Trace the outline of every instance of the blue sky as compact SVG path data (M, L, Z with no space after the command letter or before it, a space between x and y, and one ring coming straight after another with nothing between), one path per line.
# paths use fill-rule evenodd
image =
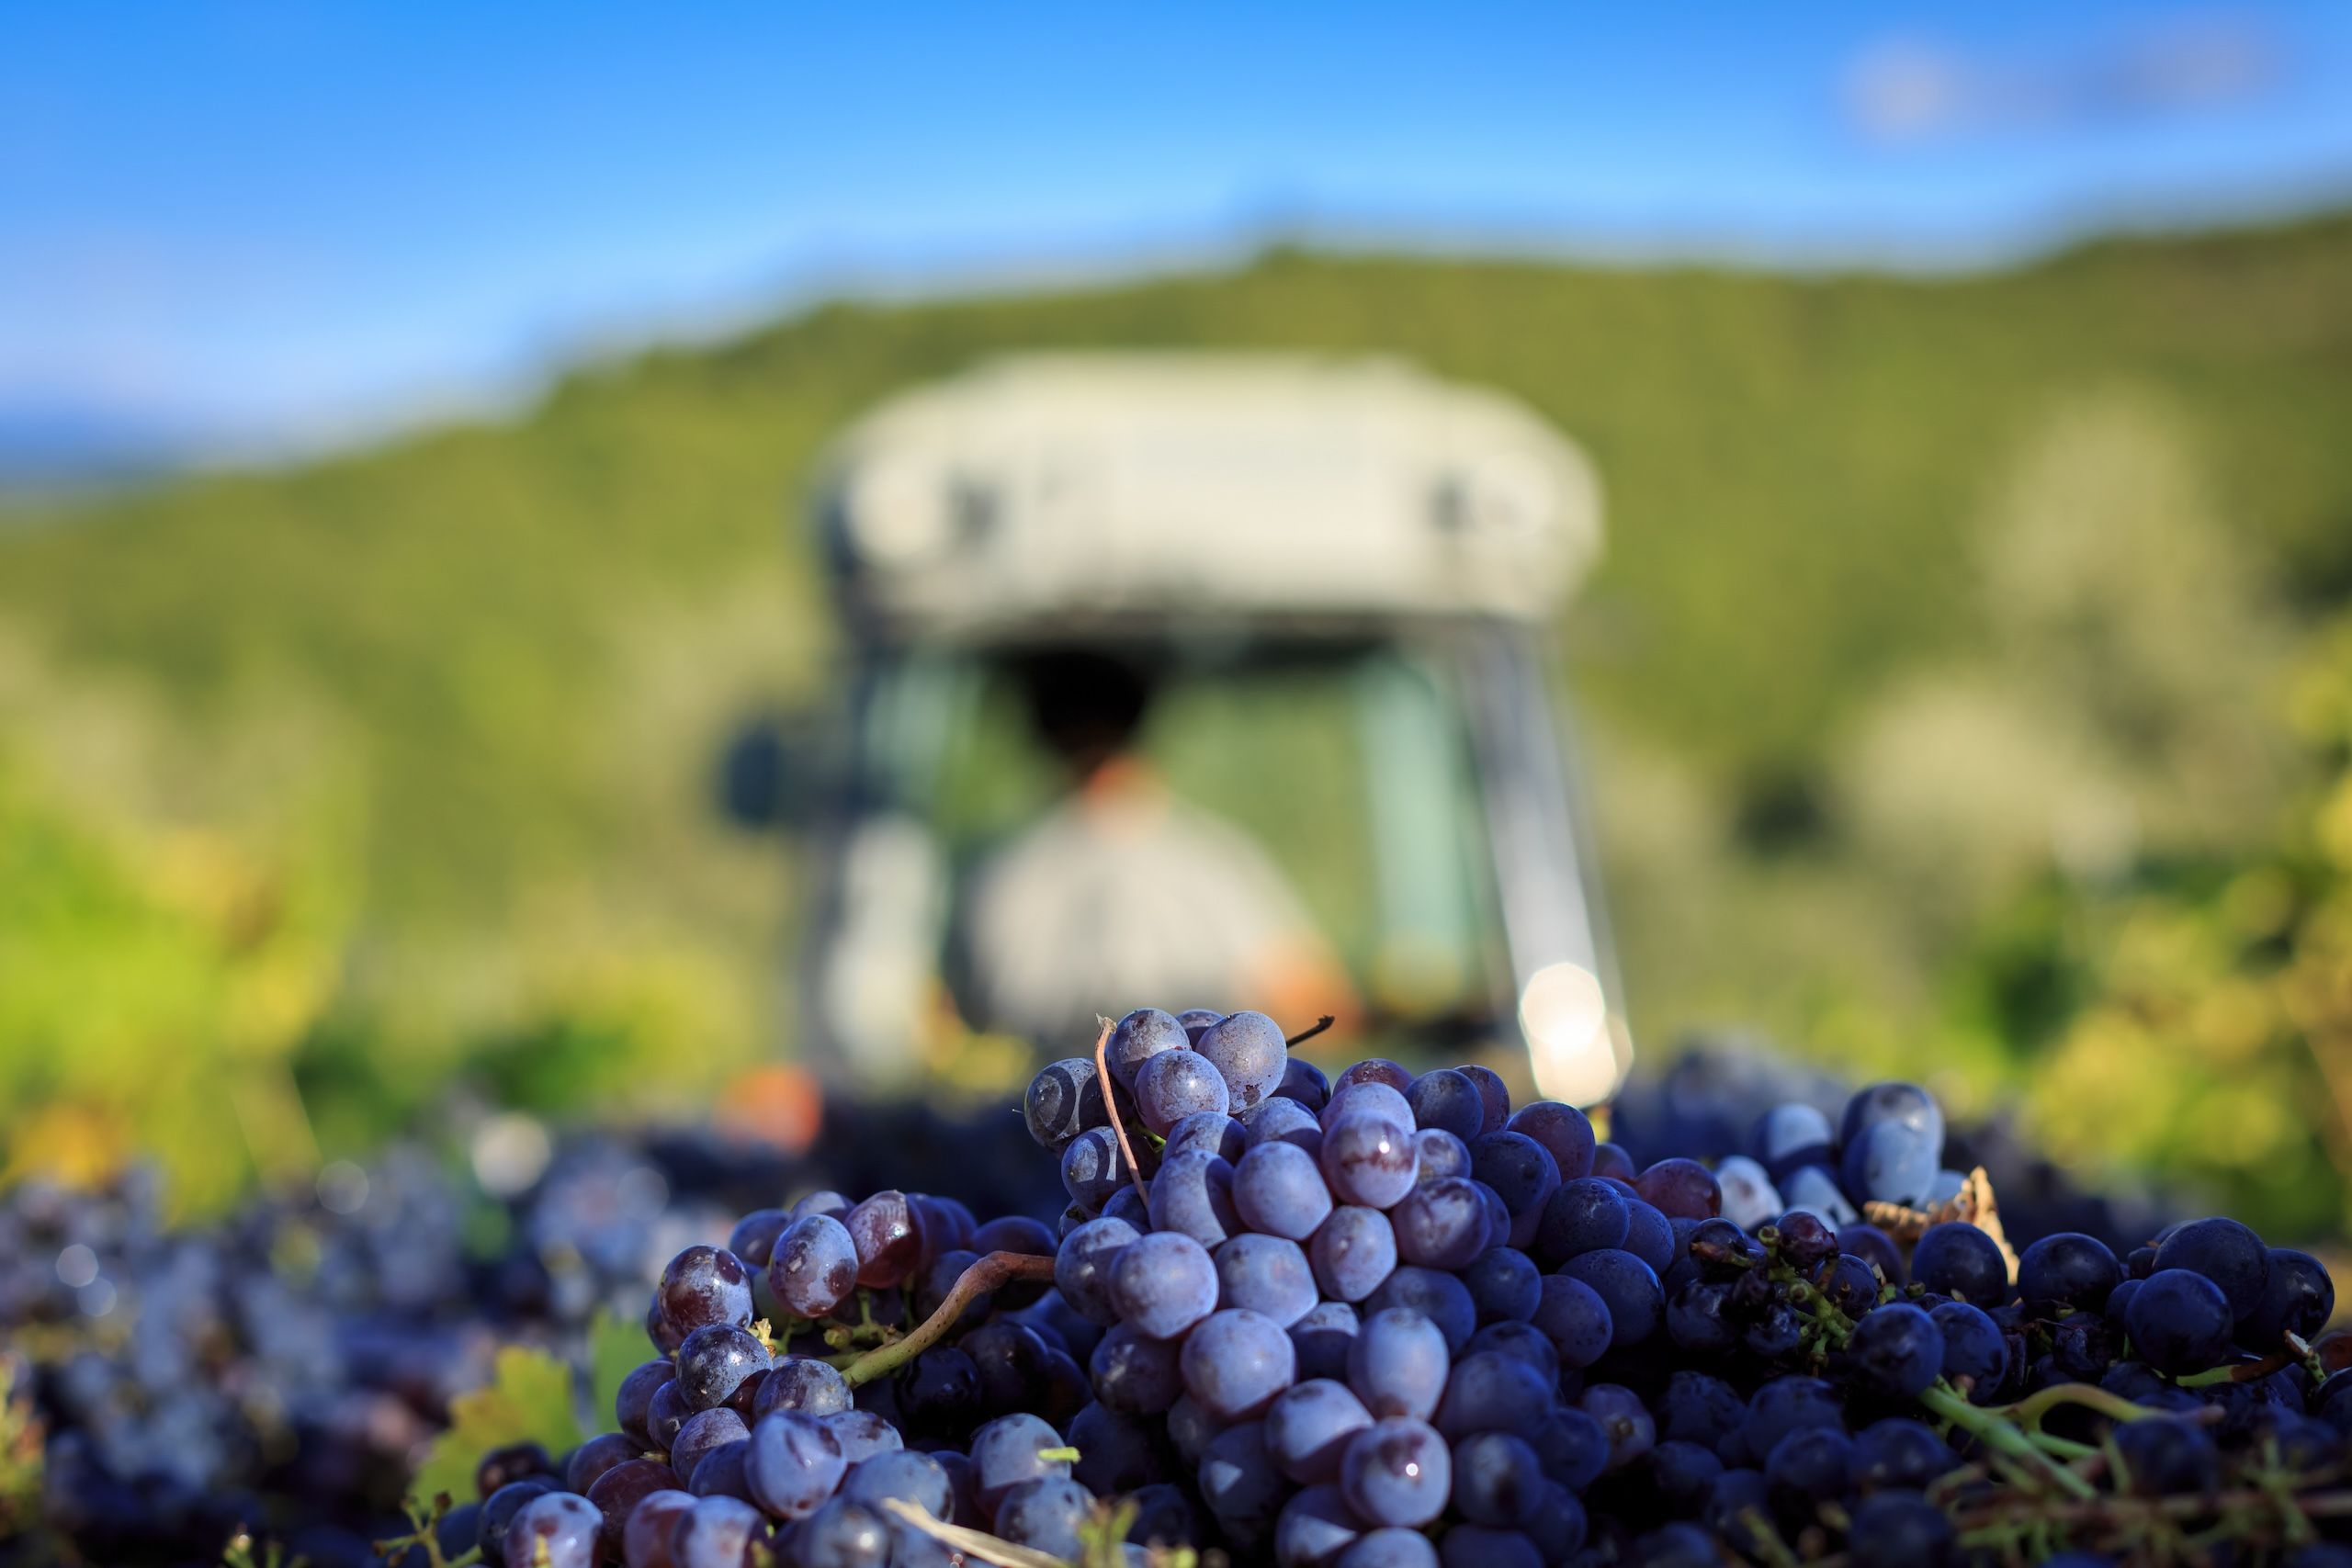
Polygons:
M795 17L784 8L469 5L0 7L0 421L83 421L249 446L342 437L393 421L512 394L548 365L620 337L710 329L827 291L956 288L1215 260L1279 231L1364 243L1917 265L1977 264L2103 224L2283 210L2352 196L2352 7L2327 5L1708 8L1291 7L1271 17L1241 7L881 10Z

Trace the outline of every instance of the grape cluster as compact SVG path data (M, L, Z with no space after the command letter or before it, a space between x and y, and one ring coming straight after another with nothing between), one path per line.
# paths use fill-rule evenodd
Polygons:
M0 1194L0 1337L19 1371L28 1414L41 1436L39 1534L83 1560L115 1563L212 1561L242 1525L317 1568L362 1568L378 1561L374 1542L401 1534L400 1506L420 1456L447 1421L451 1396L489 1381L500 1345L526 1344L584 1364L591 1323L603 1311L635 1319L666 1259L763 1195L843 1183L888 1167L927 1172L997 1206L1049 1211L1055 1182L1035 1168L1017 1118L842 1101L831 1107L814 1147L794 1157L685 1128L560 1135L511 1115L461 1126L458 1150L395 1144L366 1165L330 1164L307 1192L258 1194L220 1219L174 1225L152 1172L135 1168L91 1190L26 1180Z
M1189 1547L1286 1568L1498 1568L1820 1560L1917 1564L2230 1559L2326 1568L2351 1532L2352 1341L2322 1333L2335 1308L2326 1270L2223 1218L2176 1224L2124 1254L2081 1232L2043 1235L2013 1258L2002 1235L1956 1218L1940 1111L1916 1085L1871 1085L1831 1117L1804 1101L1767 1107L1733 1156L1634 1162L1570 1105L1512 1102L1501 1079L1476 1066L1416 1074L1380 1059L1325 1077L1261 1015L1142 1009L1107 1028L1095 1054L1047 1066L1024 1097L1024 1125L1057 1157L1068 1203L1057 1230L1018 1218L980 1224L957 1202L884 1191L854 1205L831 1192L745 1217L724 1246L689 1247L666 1270L647 1321L661 1355L628 1380L610 1433L567 1458L490 1456L470 1518L489 1563L642 1568L888 1568L989 1559L961 1529L1088 1564Z

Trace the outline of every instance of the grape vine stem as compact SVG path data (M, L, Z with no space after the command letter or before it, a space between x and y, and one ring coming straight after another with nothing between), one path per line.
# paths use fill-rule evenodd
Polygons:
M1316 1023L1285 1039L1285 1049L1293 1048L1323 1033L1335 1025L1335 1015L1318 1015Z
M979 1531L944 1523L925 1510L901 1498L886 1498L879 1504L882 1509L910 1527L967 1555L1003 1568L1069 1568L1063 1561L1041 1551L1010 1542Z
M1114 1085L1107 1067L1107 1044L1115 1026L1110 1018L1098 1015L1099 1032L1094 1050L1094 1060L1108 1117L1123 1156L1126 1159L1136 1195L1148 1204L1148 1190L1119 1113Z
M937 1342L953 1325L975 1297L1016 1280L1050 1280L1054 1276L1054 1258L999 1250L984 1256L967 1268L940 1306L929 1318L899 1339L865 1353L841 1369L844 1380L854 1387L886 1376Z

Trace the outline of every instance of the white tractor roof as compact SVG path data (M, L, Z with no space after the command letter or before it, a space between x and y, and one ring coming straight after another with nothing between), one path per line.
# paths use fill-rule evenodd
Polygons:
M1002 359L891 400L850 428L832 449L820 510L853 600L891 636L982 639L1046 637L1101 621L1148 633L1185 619L1362 624L1440 616L1538 620L1555 610L1599 554L1599 488L1581 453L1524 406L1491 391L1445 384L1396 359L1166 353L1034 355Z

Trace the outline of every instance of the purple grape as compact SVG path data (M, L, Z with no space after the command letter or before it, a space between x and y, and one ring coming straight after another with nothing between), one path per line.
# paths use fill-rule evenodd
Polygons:
M1331 1195L1342 1202L1385 1210L1412 1190L1419 1158L1411 1133L1401 1123L1367 1113L1351 1112L1327 1123L1318 1162Z
M1367 1299L1384 1284L1396 1267L1397 1249L1391 1221L1377 1210L1351 1205L1334 1209L1313 1235L1306 1250L1320 1292L1331 1300L1352 1303Z
M1150 1132L1165 1136L1181 1120L1202 1111L1226 1114L1230 1109L1230 1093L1216 1067L1195 1052L1170 1050L1147 1058L1136 1075L1135 1098L1138 1113Z
M1295 1379L1295 1351L1283 1327L1261 1314L1243 1309L1223 1309L1200 1323L1183 1342L1180 1368L1184 1390L1212 1416L1236 1422L1256 1415Z
M721 1324L749 1326L753 1308L749 1269L730 1251L707 1246L695 1246L683 1250L665 1267L655 1299L663 1323L681 1338L706 1325Z
M1290 1480L1305 1485L1336 1481L1345 1446L1354 1433L1371 1425L1373 1418L1360 1399L1341 1382L1319 1378L1295 1383L1274 1398L1263 1416L1263 1438L1268 1453Z
M1452 1487L1451 1454L1441 1437L1424 1422L1406 1417L1385 1418L1352 1437L1343 1457L1340 1487L1351 1506L1362 1517L1374 1525L1409 1528L1430 1524L1444 1510Z
M1245 1308L1261 1314L1287 1329L1318 1303L1317 1286L1306 1256L1295 1241L1262 1234L1245 1234L1230 1238L1216 1248L1214 1257L1219 1286L1218 1306Z
M1244 1010L1228 1016L1204 1031L1193 1045L1196 1054L1215 1067L1228 1088L1230 1103L1236 1109L1249 1109L1272 1095L1282 1085L1289 1060L1282 1028L1263 1013Z
M1140 1237L1120 1253L1111 1268L1111 1299L1124 1323L1148 1338L1172 1339L1216 1311L1219 1295L1218 1271L1207 1250L1189 1236L1171 1231L1158 1231Z
M1314 1156L1289 1144L1275 1142L1253 1146L1233 1172L1232 1201L1240 1220L1253 1230L1301 1242L1312 1235L1332 1212L1332 1195Z
M1189 1050L1190 1043L1184 1025L1176 1018L1156 1008L1142 1008L1126 1014L1114 1027L1103 1055L1113 1078L1123 1088L1134 1091L1140 1068L1152 1057L1170 1051Z
M1450 1371L1450 1353L1444 1335L1426 1315L1409 1309L1392 1308L1365 1316L1349 1350L1347 1385L1374 1416L1410 1416L1425 1420L1435 1414Z
M514 1564L538 1564L543 1557L548 1568L593 1568L600 1553L602 1515L585 1496L567 1492L548 1492L529 1501L514 1515L503 1541L507 1562Z

